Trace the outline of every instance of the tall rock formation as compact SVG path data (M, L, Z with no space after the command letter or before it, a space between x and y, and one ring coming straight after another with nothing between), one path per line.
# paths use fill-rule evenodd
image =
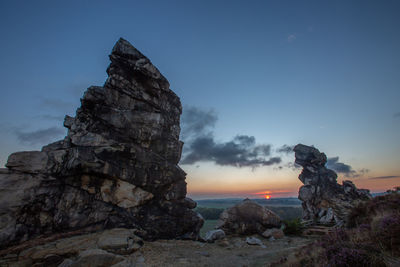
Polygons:
M370 198L369 190L363 189L357 189L355 185L350 181L343 181L343 185L337 184L337 174L332 170L326 168L327 157L317 149L312 147L299 144L294 147L295 157L295 162L304 168L299 176L300 181L304 184L299 190L299 199L302 200L303 214L303 220L313 223L330 224L334 224L341 225L346 222L349 211L360 201L366 200Z
M89 231L119 227L137 228L140 236L146 239L169 238L183 238L196 239L203 222L202 217L192 210L196 205L193 200L186 198L185 172L177 165L180 159L183 142L179 141L181 105L179 98L169 87L168 81L148 59L124 39L120 39L115 45L110 56L111 63L107 69L108 77L103 87L95 86L88 88L74 117L65 116L64 126L69 129L65 139L43 147L41 151L18 152L10 155L5 169L0 169L0 248L20 242L36 236L79 229Z

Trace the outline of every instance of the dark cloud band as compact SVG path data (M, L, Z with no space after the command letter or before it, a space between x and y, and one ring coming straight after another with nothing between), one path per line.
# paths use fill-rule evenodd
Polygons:
M285 144L286 145L284 145L280 147L276 150L278 153L282 153L287 154L293 153L293 150L294 146L290 146Z
M370 177L367 179L378 179L376 180L385 179L391 179L400 178L400 177L399 175L395 175L393 176L384 176Z
M352 168L353 167L349 165L342 162L339 162L339 157L333 157L327 159L326 167L335 171L340 174L342 174L346 177L350 177L354 178L362 176L369 172L369 170L364 168L362 169L357 171Z
M281 163L281 157L269 157L271 153L271 146L266 144L256 144L256 140L254 136L242 135L235 136L231 141L225 142L218 142L214 140L213 133L213 128L217 120L215 112L211 110L207 111L192 107L185 107L182 118L182 136L185 143L181 164L186 164L190 165L199 162L204 162L208 161L223 166L250 167L267 166Z

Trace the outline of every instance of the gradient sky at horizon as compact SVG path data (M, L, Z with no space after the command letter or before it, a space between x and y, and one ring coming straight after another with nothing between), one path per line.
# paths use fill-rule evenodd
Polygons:
M245 1L0 1L0 27L2 35L0 45L0 113L0 166L4 165L10 153L23 150L36 150L48 143L63 138L66 132L61 125L65 114L74 115L83 92L91 85L102 85L105 80L109 52L120 36L129 41L153 62L170 82L171 88L181 99L185 112L195 110L200 115L212 115L205 136L212 137L212 145L206 152L218 158L208 162L200 161L180 166L187 172L188 194L195 199L227 197L258 197L260 192L268 192L274 196L296 196L301 183L297 179L300 170L293 167L294 154L279 152L281 146L302 143L315 146L330 158L339 157L335 166L339 169L339 180L350 179L358 186L377 192L400 186L400 1ZM280 158L282 162L264 166L253 165L241 167L219 164L218 160L227 159L224 148L233 143L237 135L254 137L256 144L270 145L270 153L264 159ZM190 152L191 141L186 139L186 149Z

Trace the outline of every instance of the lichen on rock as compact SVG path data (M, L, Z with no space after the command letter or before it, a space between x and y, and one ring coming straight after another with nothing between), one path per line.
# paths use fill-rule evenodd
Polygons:
M149 60L128 42L121 38L115 45L110 56L111 63L107 69L108 77L104 85L89 87L81 100L81 107L77 109L75 117L65 116L64 126L69 129L66 138L43 147L41 151L16 152L10 155L5 169L0 170L0 248L42 235L79 229L90 231L119 227L135 228L143 239L174 238L197 239L203 220L193 209L197 204L186 197L185 172L177 165L180 159L183 143L179 140L181 107L180 99L169 87L169 82Z

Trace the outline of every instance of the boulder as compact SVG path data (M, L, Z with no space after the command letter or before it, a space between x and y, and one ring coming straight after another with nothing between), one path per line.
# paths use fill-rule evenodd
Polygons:
M39 151L16 152L10 155L5 169L0 170L0 249L35 237L74 230L94 231L118 227L138 229L137 235L147 240L176 238L197 239L203 220L200 215L192 210L197 204L186 196L186 173L177 165L181 156L183 142L179 141L181 106L180 99L169 87L169 82L149 60L128 42L121 38L115 45L110 56L111 63L107 69L108 77L104 86L92 86L87 89L81 100L81 106L74 117L66 116L64 122L68 132L64 139L45 146Z
M270 238L273 237L273 239L279 239L284 237L284 233L282 229L276 228L270 228L272 229L268 229L262 233L262 236L266 238Z
M83 251L79 254L79 255L77 260L69 265L71 267L104 267L111 266L120 262L124 260L124 258L118 255L116 255L100 249L91 249ZM64 262L61 264L65 264Z
M144 243L141 238L135 235L135 231L130 229L120 229L117 228L105 231L98 237L97 244L99 248L115 254L130 254L135 251L142 247Z
M216 240L219 240L225 238L225 232L223 230L219 229L215 230L212 230L207 232L205 236L205 241L208 242L212 243L213 242Z
M281 223L280 217L270 210L265 207L258 204L246 198L244 201L234 206L223 211L221 215L217 224L216 228L223 230L227 234L238 234L242 235L255 234L262 234L265 230L269 228L280 227Z
M295 157L295 163L303 167L301 174L299 175L299 179L304 185L300 187L298 198L302 201L303 213L303 220L312 223L316 223L328 225L334 224L341 225L346 222L350 210L361 201L367 200L371 198L369 190L363 189L357 189L355 185L350 181L343 181L342 185L337 183L337 174L332 170L326 168L325 165L327 161L327 156L314 147L299 144L294 147Z
M136 236L137 229L116 228L97 232L78 235L72 235L69 233L57 234L41 238L34 239L20 245L16 246L0 251L0 266L76 266L109 266L119 263L129 263L131 258L140 254L139 249L145 244L140 237ZM8 255L14 255L12 258Z
M246 239L246 243L250 245L258 245L264 248L266 248L266 247L262 242L260 239L253 237L247 237Z

